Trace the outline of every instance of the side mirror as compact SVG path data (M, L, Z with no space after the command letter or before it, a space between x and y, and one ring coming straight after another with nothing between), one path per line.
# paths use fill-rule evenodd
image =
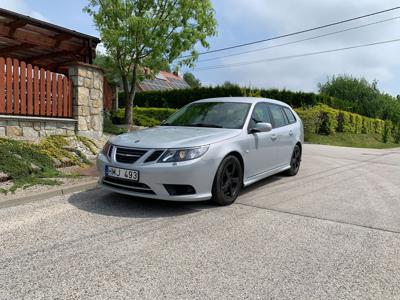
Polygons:
M264 132L268 132L272 130L272 125L270 123L266 123L260 122L261 123L257 123L250 129L250 133Z

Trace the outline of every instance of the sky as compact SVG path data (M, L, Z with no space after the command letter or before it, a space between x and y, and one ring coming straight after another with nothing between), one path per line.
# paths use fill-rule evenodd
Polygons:
M276 88L300 91L318 91L318 82L325 82L329 75L347 74L372 80L377 78L379 89L394 95L400 94L400 42L313 56L276 61L267 61L251 64L247 62L327 50L400 38L400 18L371 26L304 42L278 47L237 56L227 57L205 62L203 60L240 52L277 45L319 35L400 16L400 9L391 12L318 31L229 51L205 55L200 57L195 69L181 71L190 71L206 85L215 85L230 81L241 85L262 88ZM279 0L212 0L216 13L218 24L218 35L209 39L211 46L210 50L253 41L306 29L398 6L399 0L323 0ZM68 1L52 0L0 0L0 7L15 11L91 35L100 36L90 17L81 11L86 4L87 0L72 0ZM244 63L239 66L210 70L199 70L203 68L232 63Z

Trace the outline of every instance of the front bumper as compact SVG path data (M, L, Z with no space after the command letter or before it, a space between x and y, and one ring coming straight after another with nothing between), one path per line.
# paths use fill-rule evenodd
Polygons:
M212 196L211 192L214 176L218 165L213 159L207 159L206 155L194 160L176 163L148 163L136 162L132 164L121 163L107 157L100 153L97 159L97 168L100 175L99 184L106 189L119 193L139 197L175 201L194 201L209 200ZM106 165L115 167L139 171L139 184L133 186L118 183L110 184L105 176L105 169ZM196 193L187 195L170 195L164 185L166 184L175 185L191 185L194 189Z

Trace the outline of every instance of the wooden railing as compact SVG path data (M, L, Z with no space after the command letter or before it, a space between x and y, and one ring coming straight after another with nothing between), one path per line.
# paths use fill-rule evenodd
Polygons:
M72 87L70 79L67 76L49 71L15 59L0 57L0 114L47 117L54 117L71 118L73 114L72 109Z

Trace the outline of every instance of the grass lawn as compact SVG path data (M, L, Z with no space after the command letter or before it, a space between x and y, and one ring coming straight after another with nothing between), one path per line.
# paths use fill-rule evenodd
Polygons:
M324 135L312 134L306 137L306 142L308 143L329 145L338 146L350 147L363 148L371 148L380 149L400 147L400 145L393 142L383 143L381 135L359 134L341 133L337 133L332 135Z

